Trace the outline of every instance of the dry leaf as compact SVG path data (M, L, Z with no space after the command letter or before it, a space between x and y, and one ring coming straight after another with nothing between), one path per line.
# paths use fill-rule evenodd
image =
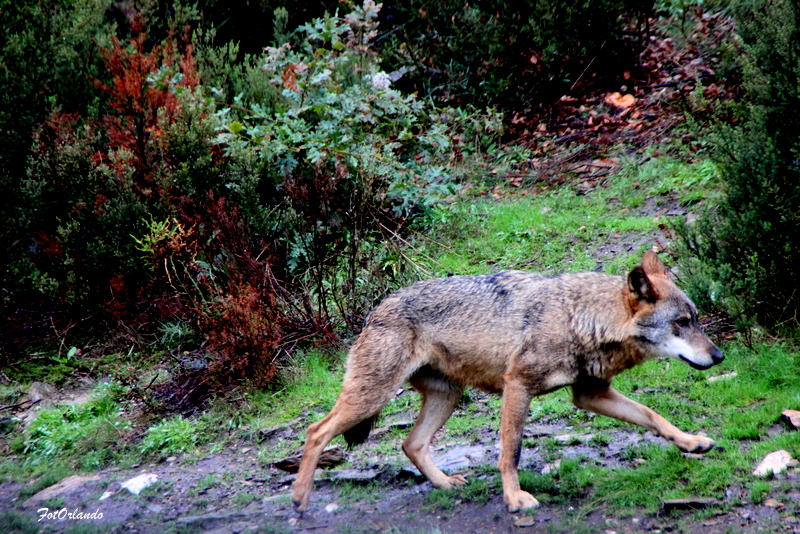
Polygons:
M286 66L281 77L283 84L285 88L295 92L301 92L301 90L297 84L297 73L301 73L308 69L307 65L301 63L296 64L290 64Z
M525 516L520 518L515 521L515 525L518 527L527 527L535 525L535 518L531 516Z
M610 93L605 97L604 102L608 105L621 109L627 109L631 107L636 103L636 99L633 95L629 94L623 95L618 92L613 92L615 93Z

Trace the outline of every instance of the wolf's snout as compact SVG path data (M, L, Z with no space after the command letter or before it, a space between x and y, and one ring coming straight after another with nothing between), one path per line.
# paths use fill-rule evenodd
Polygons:
M711 357L714 365L718 364L724 360L724 355L720 349L715 346L711 352Z

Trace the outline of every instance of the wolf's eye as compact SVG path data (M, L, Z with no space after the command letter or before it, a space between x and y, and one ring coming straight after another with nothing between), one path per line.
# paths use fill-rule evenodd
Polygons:
M691 320L687 317L681 317L675 321L675 324L680 327L685 327L689 325Z

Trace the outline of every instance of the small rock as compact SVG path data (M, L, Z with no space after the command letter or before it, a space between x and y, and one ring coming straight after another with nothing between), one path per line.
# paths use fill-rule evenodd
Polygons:
M300 520L296 517L293 517L288 520L288 524L291 526L296 526L299 521Z
M46 500L54 498L68 491L77 489L85 483L101 479L100 475L85 476L79 475L72 475L49 487L37 493L28 499L23 503L23 507L36 506Z
M520 518L515 521L515 526L520 527L529 527L535 525L536 522L534 516L525 516Z
M553 463L549 463L545 465L545 466L541 471L541 475L546 475L557 471L560 467L561 463L561 459L556 459Z
M158 481L158 477L156 474L144 473L133 478L121 483L121 487L138 496L142 490Z
M148 510L154 513L160 513L164 510L164 506L152 503L151 503L146 506Z
M565 434L561 435L553 436L553 439L563 444L570 444L575 442L586 443L590 441L594 436L594 435L590 433L584 434Z
M791 466L793 460L790 454L785 450L779 450L767 454L762 461L753 472L752 474L758 476L764 476L770 474L776 474L784 471L790 464Z
M335 511L339 509L339 505L335 503L329 503L325 508L326 512L330 513L334 513Z
M50 384L36 381L32 383L27 393L27 397L30 402L33 403L52 400L56 394L56 388Z
M277 434L293 430L294 426L299 425L304 422L304 418L301 416L290 421L267 429L260 429L258 432L260 441L269 439L276 436Z
M776 508L776 509L781 508L785 505L781 502L773 498L768 499L763 502L765 506Z
M792 427L796 429L800 428L800 411L796 410L787 409L782 412L782 419L786 422Z
M107 491L103 493L99 499L101 501L102 501L108 498L114 494L114 492L108 491Z
M738 376L736 370L731 372L720 375L712 376L707 378L707 382L713 382L726 380L734 378Z
M172 463L176 461L177 459L177 457L175 456L171 456L166 459L167 464L168 463Z

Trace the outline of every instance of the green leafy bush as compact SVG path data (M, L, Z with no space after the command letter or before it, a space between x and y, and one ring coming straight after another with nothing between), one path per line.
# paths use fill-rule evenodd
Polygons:
M340 316L355 331L364 313L403 277L401 256L392 241L410 215L423 212L456 190L447 166L470 149L472 132L483 130L494 136L501 126L497 115L476 114L462 120L450 118L423 101L393 89L390 77L380 69L371 41L377 33L378 6L368 1L345 16L325 16L299 28L291 44L268 48L264 62L270 83L281 91L268 105L238 100L237 108L247 107L251 113L225 119L217 142L225 144L227 156L234 161L249 161L256 153L261 174L243 174L229 185L258 229L275 235L273 250L294 286L305 287L324 320ZM256 205L244 199L261 198Z
M96 79L96 84L109 98L101 116L84 118L76 114L67 114L55 109L34 135L34 153L22 191L23 200L18 221L27 234L21 241L28 248L15 265L16 272L30 280L29 298L33 303L46 298L70 307L101 303L118 320L136 314L137 299L131 288L145 283L145 266L134 241L147 230L146 220L163 219L187 210L192 200L214 190L217 165L208 139L214 130L208 118L213 111L198 85L190 43L178 51L178 40L172 37L148 51L146 32L140 30L137 36L124 43L112 37L110 47L100 49L109 75L107 84Z
M800 267L800 242L794 237L800 234L800 170L797 157L800 152L800 120L797 115L800 103L800 10L796 2L785 0L739 0L733 10L745 52L741 59L745 97L735 108L736 120L731 124L718 127L714 138L726 195L718 207L708 212L695 226L682 228L685 245L697 259L686 262L689 286L698 302L726 307L744 325L754 322L770 328L796 327L798 318Z
M98 106L101 93L92 86L90 80L102 71L102 63L96 44L107 41L111 29L102 18L107 4L97 0L44 0L40 2L4 0L0 2L0 26L6 30L0 45L0 191L0 249L5 251L0 262L0 305L7 305L13 300L18 287L18 277L27 277L27 270L8 269L8 262L21 252L28 243L20 244L18 221L19 209L27 200L22 192L34 128L41 123L55 105L70 111L83 111Z

